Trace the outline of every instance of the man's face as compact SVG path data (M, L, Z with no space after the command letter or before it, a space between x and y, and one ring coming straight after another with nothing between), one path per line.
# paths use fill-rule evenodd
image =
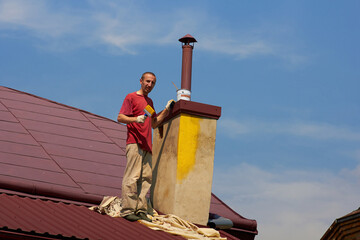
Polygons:
M156 82L156 77L150 74L145 74L143 78L144 79L140 79L141 88L143 92L144 95L146 95L150 93L154 87Z

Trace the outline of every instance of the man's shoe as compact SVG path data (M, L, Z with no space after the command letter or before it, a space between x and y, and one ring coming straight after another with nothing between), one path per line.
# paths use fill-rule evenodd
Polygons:
M130 215L126 215L124 218L129 221L134 222L132 221L136 221L142 219L138 216L134 214L128 214Z
M136 215L143 220L150 222L151 222L153 221L149 218L147 216L144 212L140 212Z

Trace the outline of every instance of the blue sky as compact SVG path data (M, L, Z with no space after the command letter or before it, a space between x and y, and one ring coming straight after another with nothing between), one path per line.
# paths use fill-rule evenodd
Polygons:
M217 1L208 0L188 1L108 1L82 0L76 1L0 0L0 84L95 113L115 120L125 95L139 89L139 79L142 72L153 71L157 76L157 84L151 95L157 111L161 111L169 99L176 99L176 90L172 82L180 87L181 69L181 45L177 40L188 33L198 39L193 52L192 100L222 107L222 115L218 122L217 131L213 192L244 217L258 220L259 239L275 240L288 239L319 239L335 219L360 207L360 107L360 83L360 30L360 2L356 0L334 1L244 1L235 0Z

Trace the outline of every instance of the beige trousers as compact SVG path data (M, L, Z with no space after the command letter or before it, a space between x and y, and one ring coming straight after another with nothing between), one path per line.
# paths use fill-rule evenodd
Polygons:
M122 217L131 214L141 212L147 212L147 206L146 195L149 190L151 186L152 178L152 154L139 148L138 144L127 144L126 149L127 163L123 179L122 186L122 209L120 214Z

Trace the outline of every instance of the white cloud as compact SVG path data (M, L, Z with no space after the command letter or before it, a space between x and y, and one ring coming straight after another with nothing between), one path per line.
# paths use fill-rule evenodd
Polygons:
M154 24L151 19L146 20L142 14L134 8L134 6L119 5L113 4L109 6L105 4L100 11L93 12L93 19L99 27L94 30L99 39L103 43L117 47L128 53L133 54L136 52L130 48L131 46L149 43L154 38L151 38L153 33ZM97 4L92 7L97 8Z
M314 171L283 170L275 173L244 163L221 172L217 171L214 176L213 192L219 196L236 211L245 217L252 219L256 219L258 223L259 238L270 240L294 239L292 240L309 239L319 239L325 232L335 219L340 217L356 209L360 206L360 192L358 188L360 181L360 164L356 171L352 171L351 177L347 174L349 170L344 170L337 173Z
M347 127L341 126L337 126L326 123L314 123L292 122L286 122L282 123L272 122L250 121L239 121L227 118L220 120L219 125L225 134L234 137L239 135L252 134L283 134L304 137L314 139L333 140L337 140L360 141L360 132Z
M265 41L264 39L260 39L256 38L252 40L245 41L237 40L242 38L240 37L236 39L230 38L206 36L200 46L200 48L204 49L208 51L218 52L222 53L236 56L240 58L244 58L259 55L270 55L274 54L274 50L270 43Z
M16 29L23 28L31 31L36 35L40 37L51 37L55 38L70 33L74 34L83 20L83 19L70 12L62 11L57 11L51 10L47 4L48 2L40 0L4 0L0 2L0 27L6 29Z
M137 50L136 46L143 44L155 45L162 44L173 44L179 38L188 33L193 34L200 42L197 48L218 53L244 58L260 55L277 55L274 46L266 39L265 35L258 34L254 35L253 31L238 34L237 29L228 29L222 25L217 16L209 16L205 9L195 5L190 8L181 6L169 12L153 12L149 15L146 8L133 2L123 1L89 1L85 2L87 8L73 8L63 2L56 5L51 1L37 0L0 0L0 29L8 29L25 30L46 42L50 48L62 49L68 49L72 47L103 45L117 48L128 54L136 54Z

